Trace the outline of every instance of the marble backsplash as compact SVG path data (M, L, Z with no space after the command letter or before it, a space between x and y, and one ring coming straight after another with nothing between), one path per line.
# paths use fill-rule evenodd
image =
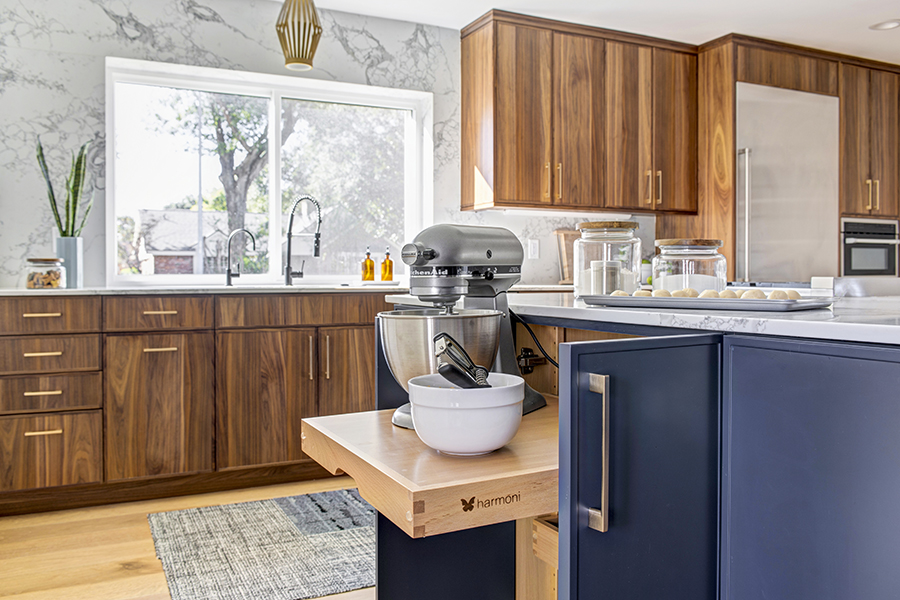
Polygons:
M92 140L89 158L90 177L85 192L94 195L94 208L85 231L85 286L105 285L105 123L104 58L110 56L288 75L273 28L281 4L270 0L42 0L38 2L11 0L0 6L0 287L21 286L24 258L50 254L55 229L35 155L35 141L40 135L57 191L62 188L71 154L85 141ZM324 29L313 72L298 76L426 91L434 93L434 221L505 226L522 238L540 240L540 259L525 261L522 281L537 284L556 283L559 277L554 229L572 228L579 219L561 216L518 215L491 211L462 213L459 209L460 161L460 56L459 31L449 29L319 9ZM642 229L650 234L654 228L654 217L640 217Z

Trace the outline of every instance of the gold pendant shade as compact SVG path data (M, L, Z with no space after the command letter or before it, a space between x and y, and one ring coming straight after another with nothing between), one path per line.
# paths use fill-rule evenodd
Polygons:
M276 29L285 58L285 66L292 70L303 71L312 69L312 63L322 31L317 10L312 0L285 0L276 23Z

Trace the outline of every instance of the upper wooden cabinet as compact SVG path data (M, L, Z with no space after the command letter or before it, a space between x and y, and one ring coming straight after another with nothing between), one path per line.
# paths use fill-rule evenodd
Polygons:
M494 11L462 31L462 209L507 208L601 209L622 208L649 211L692 211L696 202L696 173L697 99L696 56L682 51L693 47L639 36Z
M840 126L841 146L841 214L893 217L898 216L898 184L900 180L900 154L898 150L900 135L898 116L900 109L900 76L893 73L841 63L840 73L841 122Z

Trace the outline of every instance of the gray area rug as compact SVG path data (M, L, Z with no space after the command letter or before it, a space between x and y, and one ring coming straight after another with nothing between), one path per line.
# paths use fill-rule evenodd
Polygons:
M157 554L163 566L172 600L298 600L319 597L374 586L375 579L375 510L352 489L251 502L149 514L148 519Z

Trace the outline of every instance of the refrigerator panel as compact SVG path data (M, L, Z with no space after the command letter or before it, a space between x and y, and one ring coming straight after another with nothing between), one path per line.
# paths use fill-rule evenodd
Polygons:
M797 282L808 281L813 276L838 276L839 266L839 99L834 97L745 83L737 83L737 145L736 278L740 280Z

